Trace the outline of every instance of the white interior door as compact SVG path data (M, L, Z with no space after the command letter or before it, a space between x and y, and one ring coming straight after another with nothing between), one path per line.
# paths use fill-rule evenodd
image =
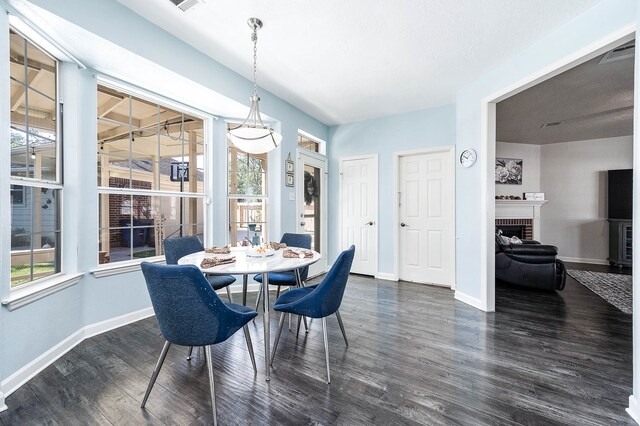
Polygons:
M377 217L378 210L377 187L377 156L341 160L341 204L342 250L346 249L352 244L356 246L355 257L350 272L375 276L377 271L378 232Z
M327 271L327 197L326 193L327 187L327 164L324 156L318 154L304 153L298 150L298 157L296 177L298 232L312 235L312 249L323 255L321 259L309 267L309 278Z
M454 156L451 150L447 149L426 153L399 156L399 224L399 279L407 281L453 286L455 248L454 237Z

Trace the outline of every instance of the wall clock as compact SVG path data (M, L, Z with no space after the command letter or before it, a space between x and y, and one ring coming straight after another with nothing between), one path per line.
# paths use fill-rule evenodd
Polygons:
M466 168L470 167L474 165L477 159L477 154L475 150L471 148L467 149L465 149L461 154L459 160L461 165Z

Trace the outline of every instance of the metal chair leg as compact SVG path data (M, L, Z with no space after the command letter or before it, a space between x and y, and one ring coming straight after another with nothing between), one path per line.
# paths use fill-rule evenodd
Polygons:
M260 283L258 294L255 307L254 310L257 311L258 309L261 298L262 293L263 289L263 285L264 284Z
M279 296L281 291L281 286L279 285L278 284L277 289L276 300Z
M213 418L213 422L214 426L217 426L217 416L216 403L215 388L214 373L213 368L212 345L210 345L205 347L205 352L206 356L209 361L207 364L208 369L210 390L211 397Z
M158 375L171 345L171 343L166 340L152 375L147 389L145 395L141 404L141 408L144 408L151 391L156 381Z
M337 310L335 314L336 314L337 319L343 336L347 347L349 346L345 330L339 311Z
M255 374L257 374L257 368L251 339L247 325L245 324L243 327L245 338L250 356L254 371Z
M297 327L296 332L296 339L298 339L300 328L300 327L302 320L302 316L300 315L298 315Z
M188 356L187 355L187 359L189 362L192 358L193 347L192 345L189 349Z
M264 284L260 283L258 294L255 307L254 310L257 311L260 303L261 297L263 290L263 285ZM253 322L255 325L255 319L254 317Z
M272 352L270 365L272 366L274 360L275 354L281 334L282 329L284 324L285 314L283 311L280 316L278 328L273 348Z
M243 306L246 306L247 302L247 298L248 280L248 276L249 275L245 274L243 276Z
M233 303L232 294L230 288L230 286L226 286L226 289L228 297L230 303Z
M326 317L323 317L322 319L323 337L325 353L326 362L327 378L327 384L330 384L330 379L329 358L329 352L328 339L327 324Z

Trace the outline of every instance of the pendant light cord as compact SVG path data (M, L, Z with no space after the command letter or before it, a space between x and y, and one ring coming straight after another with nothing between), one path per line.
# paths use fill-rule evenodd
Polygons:
M254 45L253 48L253 80L254 84L253 91L253 95L257 97L257 30L258 26L254 24L251 39Z

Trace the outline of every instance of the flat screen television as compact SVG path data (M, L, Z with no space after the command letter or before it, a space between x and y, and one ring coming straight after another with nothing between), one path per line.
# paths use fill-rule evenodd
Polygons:
M608 170L608 219L632 219L632 213L633 169L624 169L622 170Z

